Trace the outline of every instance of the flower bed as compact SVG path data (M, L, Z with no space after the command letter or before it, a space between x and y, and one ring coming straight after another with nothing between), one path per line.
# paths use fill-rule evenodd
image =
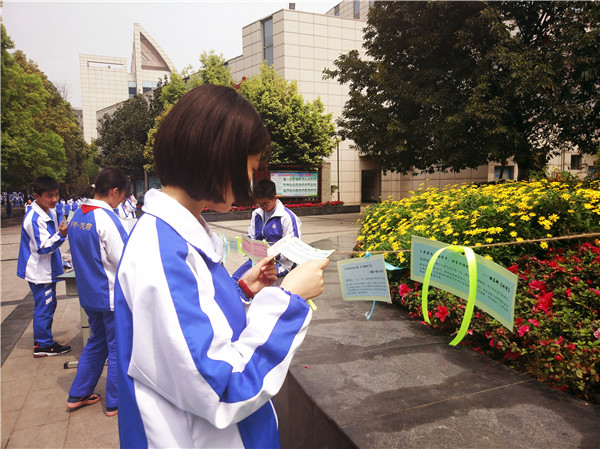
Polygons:
M290 209L299 208L310 208L319 207L336 206L340 206L344 205L344 201L329 201L325 203L312 202L292 203L284 203L284 205ZM251 206L232 206L230 212L241 211L251 211L257 208L259 206L253 205Z
M596 181L585 183L566 183L543 180L532 182L513 182L494 185L456 187L443 190L434 189L420 190L411 198L370 207L363 214L357 245L359 251L388 251L386 261L408 269L409 253L399 252L410 248L410 235L417 235L451 243L471 246L478 253L507 267L519 276L515 310L515 327L512 333L482 311L477 311L472 320L469 332L462 343L503 362L540 380L594 403L600 402L600 239L558 240L494 247L477 247L488 243L511 242L576 234L600 232L600 183ZM461 323L465 301L432 287L429 294L429 314L433 327L448 334L455 334ZM400 274L392 272L390 276L393 300L407 309L410 316L422 320L420 292L421 284L411 282L406 269Z

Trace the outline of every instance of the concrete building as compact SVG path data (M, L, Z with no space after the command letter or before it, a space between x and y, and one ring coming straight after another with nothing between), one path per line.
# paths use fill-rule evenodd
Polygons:
M122 57L100 56L83 54L79 54L82 95L83 123L84 137L89 144L92 139L97 138L97 111L125 100L136 94L140 94L154 89L157 85L159 80L169 76L175 68L168 57L152 37L138 24L134 24L133 47L130 70L127 70L127 59Z

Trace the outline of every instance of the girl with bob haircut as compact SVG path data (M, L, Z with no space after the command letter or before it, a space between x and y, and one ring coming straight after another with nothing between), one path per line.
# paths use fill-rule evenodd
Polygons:
M113 211L123 200L125 195L129 190L129 180L118 168L107 168L100 172L92 185L83 189L78 196L87 197L94 191L94 199L86 198L75 212L69 224L68 233L72 261L76 276L79 300L88 317L91 334L83 350L78 363L77 373L70 390L66 405L68 409L74 410L100 401L100 396L94 390L101 375L106 361L108 359L106 390L106 416L115 416L118 412L114 302L114 287L116 272L127 237L127 233L120 219Z
M323 271L329 260L311 261L297 267L284 280L280 287L271 286L277 279L274 262L266 258L255 265L237 283L222 266L223 244L200 215L206 207L221 212L229 211L233 202L248 203L252 200L250 179L270 150L270 138L264 124L251 104L230 87L203 84L184 95L166 116L158 132L154 147L155 167L163 188L146 192L142 215L130 235L119 266L115 290L118 356L119 396L119 432L121 447L230 447L263 448L280 446L276 417L271 399L280 389L293 356L303 341L312 315L306 300L319 295L323 288Z

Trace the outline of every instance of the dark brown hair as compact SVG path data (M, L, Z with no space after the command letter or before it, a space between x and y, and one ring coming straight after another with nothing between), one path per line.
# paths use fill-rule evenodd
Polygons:
M231 184L236 203L248 205L252 200L247 172L247 156L269 152L270 146L270 136L262 120L252 105L231 87L206 84L193 89L179 100L164 119L157 134L154 146L155 169L162 185L181 187L194 200L206 200L218 203L224 202L227 189Z
M58 181L54 178L48 175L44 175L39 177L35 179L33 185L33 189L34 193L40 195L44 192L51 191L59 189L59 185Z
M99 173L94 181L93 185L85 187L77 194L82 197L89 197L92 192L98 193L104 196L112 189L116 188L121 192L129 193L130 186L130 182L127 176L118 168L106 168L99 172Z
M253 190L254 197L257 199L265 199L263 198L274 199L276 196L276 184L272 181L268 179L264 178L257 181L259 182L254 183Z

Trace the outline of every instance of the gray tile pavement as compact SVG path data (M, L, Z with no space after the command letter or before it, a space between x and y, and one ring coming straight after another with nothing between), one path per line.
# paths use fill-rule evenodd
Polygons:
M70 344L73 348L70 353L59 356L36 359L32 358L33 346L33 335L32 324L33 302L27 282L15 276L20 236L20 221L14 218L8 223L4 220L0 233L1 279L2 357L1 380L1 448L115 448L119 447L117 419L104 416L104 401L69 413L65 406L68 391L76 373L76 369L64 369L64 363L78 360L83 345L78 297L67 296L64 283L59 283L57 288L58 304L54 319L53 329L56 340L63 344ZM355 233L358 214L340 214L336 215L302 217L303 238L307 243L341 233ZM235 220L209 223L216 233L231 237L247 233L248 220ZM244 262L239 254L229 252L225 265L231 273ZM104 373L97 387L97 392L104 393L106 379ZM68 240L62 247L62 251L68 251Z

